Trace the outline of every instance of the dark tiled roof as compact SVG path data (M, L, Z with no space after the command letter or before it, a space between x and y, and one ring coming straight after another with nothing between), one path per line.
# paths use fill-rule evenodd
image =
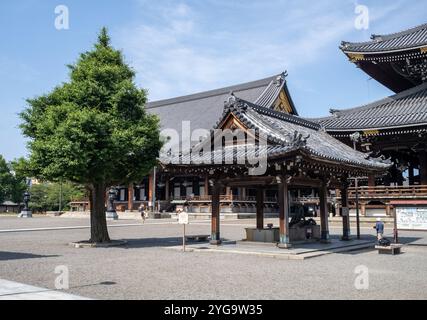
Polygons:
M300 151L317 161L324 161L333 162L337 164L344 164L355 167L362 167L374 170L380 170L388 168L388 165L378 160L368 158L366 154L356 151L332 137L317 124L297 116L288 115L238 99L237 101L225 107L221 121L218 123L222 123L225 118L229 113L233 113L247 128L258 130L268 137L268 145L263 147L266 149L268 157L284 157L289 153L295 151ZM208 153L204 155L204 159L221 159L223 150L217 150L212 153ZM188 154L181 157L184 164L189 164L193 158ZM235 151L237 154L245 152L245 146L238 146ZM300 137L300 139L294 140L296 132ZM193 150L200 150L200 147L196 146ZM207 143L210 139L202 143Z
M252 102L258 101L263 107L271 107L280 91L284 87L287 91L283 73L267 78L242 84L204 92L181 97L147 103L147 111L158 115L161 121L162 128L174 129L181 134L182 121L190 121L191 129L203 129L210 130L221 115L223 111L224 102L232 91L239 98Z
M427 44L427 24L424 24L417 27L401 32L388 35L372 35L372 41L356 43L346 42L342 42L341 48L344 52L349 53L353 52L356 53L369 53L394 51L421 47Z
M427 83L418 86L389 97L367 105L347 110L335 111L333 116L317 119L309 119L318 123L324 127L329 131L346 131L363 129L366 130L370 129L372 130L423 125L427 125Z

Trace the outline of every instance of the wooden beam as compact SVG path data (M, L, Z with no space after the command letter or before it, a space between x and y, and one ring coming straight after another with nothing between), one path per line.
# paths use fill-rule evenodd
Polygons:
M222 179L221 182L225 185L233 187L254 186L265 186L270 185L276 183L276 178L274 177L263 177L265 176L259 177L254 176L252 177L248 177L230 178Z

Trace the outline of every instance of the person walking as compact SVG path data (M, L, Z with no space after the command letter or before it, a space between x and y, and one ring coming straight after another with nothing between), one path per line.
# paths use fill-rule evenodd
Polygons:
M377 233L377 237L378 241L382 240L383 239L384 229L384 224L381 219L382 218L377 218L377 220L376 224L374 228L375 228Z
M144 204L142 204L138 207L140 208L138 209L141 215L141 217L144 224L147 216L147 212L146 212Z

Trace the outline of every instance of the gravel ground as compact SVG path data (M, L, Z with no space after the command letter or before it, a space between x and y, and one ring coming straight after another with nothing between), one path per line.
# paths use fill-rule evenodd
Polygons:
M137 221L119 221L112 224L134 223L138 226L110 228L111 238L128 240L127 247L115 248L77 249L67 246L69 242L88 239L89 229L56 230L29 232L0 233L0 278L47 288L54 288L55 266L64 265L70 269L70 293L97 299L427 299L427 246L405 246L404 254L397 256L380 256L376 251L367 251L328 255L303 261L283 260L256 256L206 252L186 253L164 249L168 246L177 245L181 240L182 226L156 220L143 225ZM1 217L0 229L23 228L39 228L49 226L74 226L87 225L88 221L84 219L38 218L22 220ZM255 221L222 222L222 237L237 240L244 237L243 225L254 225ZM354 283L357 276L354 269L361 264L369 269L369 289L361 291L355 288ZM210 234L210 224L198 221L188 227L188 234ZM401 232L402 239L406 242L426 243L427 233L417 233ZM340 228L332 228L332 233L340 233ZM363 228L363 233L373 233L369 228Z

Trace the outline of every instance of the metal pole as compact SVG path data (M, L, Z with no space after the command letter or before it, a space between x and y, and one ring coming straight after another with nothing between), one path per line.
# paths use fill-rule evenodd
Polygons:
M155 211L156 195L156 185L157 187L156 180L156 167L154 167L153 176L153 185L152 202L153 213Z
M394 242L396 245L399 241L398 237L397 220L397 211L395 207L394 210L394 228L393 232L394 236Z

